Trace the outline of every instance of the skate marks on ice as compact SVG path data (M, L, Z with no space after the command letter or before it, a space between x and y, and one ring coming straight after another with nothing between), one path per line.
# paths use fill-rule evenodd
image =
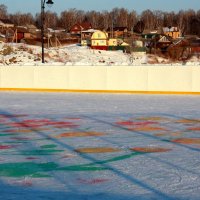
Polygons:
M196 166L199 161L196 155L200 150L200 119L187 119L174 116L166 116L162 115L152 116L141 116L133 117L129 116L99 117L83 116L73 117L67 116L53 117L33 116L25 114L24 115L4 114L0 114L0 178L6 183L14 186L34 188L39 187L43 183L52 182L50 187L60 189L67 186L66 179L70 177L70 181L72 185L73 190L78 190L83 186L92 186L93 187L101 185L102 188L108 188L116 181L120 182L123 178L126 185L132 184L144 189L150 191L163 199L170 199L170 192L173 188L168 187L168 193L165 193L160 179L164 178L165 174L170 170L177 171L179 179L169 175L166 184L174 179L176 187L182 184L188 185L182 177L185 173L192 178L187 182L192 184L192 179L199 180L200 175ZM164 173L155 179L156 175L155 172L149 173L147 169L156 170L160 171L162 167L166 168ZM183 151L186 157L190 163L183 161ZM129 189L122 189L128 192ZM75 172L75 176L70 174ZM194 156L190 156L193 152ZM140 166L143 162L144 166Z

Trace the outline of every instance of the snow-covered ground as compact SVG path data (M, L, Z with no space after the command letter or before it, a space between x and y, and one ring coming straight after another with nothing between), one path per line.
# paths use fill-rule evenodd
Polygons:
M5 200L105 200L147 200L151 199L160 200L199 200L200 190L200 97L196 96L138 95L59 93L30 93L0 92L0 199Z
M166 64L170 65L173 64L178 65L182 65L182 62L177 63L173 63L169 60L155 55L149 55L138 53L133 53L132 55L124 53L121 51L109 51L93 50L87 47L83 47L75 44L73 45L64 46L57 48L53 48L45 49L45 59L46 65L90 65L94 66L99 65L133 65L153 64L157 64L161 65ZM41 65L41 47L24 44L14 44L16 43L10 44L0 43L0 65ZM184 65L200 65L200 58L193 56L188 62L184 63Z

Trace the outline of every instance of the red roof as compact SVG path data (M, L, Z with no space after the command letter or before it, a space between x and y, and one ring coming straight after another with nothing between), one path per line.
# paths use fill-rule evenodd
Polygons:
M72 26L70 30L70 32L77 32L77 33L82 31L85 30L91 29L92 27L91 23L87 22L82 22L84 23L78 23Z

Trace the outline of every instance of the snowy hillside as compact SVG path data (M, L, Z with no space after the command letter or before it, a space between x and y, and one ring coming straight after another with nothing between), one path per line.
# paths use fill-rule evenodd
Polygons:
M45 64L50 65L130 65L153 64L167 64L172 65L170 64L182 65L182 63L173 63L167 59L163 58L153 55L149 55L137 53L133 53L132 55L124 53L121 51L107 51L93 50L87 47L83 47L73 44L75 45L71 45L65 46L59 48L55 48L45 49ZM8 44L0 43L0 65L41 65L41 47L28 45L24 44ZM185 64L191 65L190 64L196 65L200 65L200 58L194 57L193 56L192 60Z

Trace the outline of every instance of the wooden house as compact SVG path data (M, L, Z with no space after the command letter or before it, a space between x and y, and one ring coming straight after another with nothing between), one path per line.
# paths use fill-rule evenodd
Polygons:
M0 42L5 42L6 40L6 36L4 34L0 33Z
M141 36L144 44L144 47L151 48L152 48L153 43L157 42L160 38L160 32L157 31L159 30L144 30Z
M126 27L112 27L114 28L109 27L107 30L108 34L110 38L123 38L127 37L128 33L128 28Z
M27 24L26 26L29 32L32 33L36 33L37 29L38 30L36 26L32 24Z
M174 40L169 36L164 34L161 28L156 30L144 30L143 35L142 33L142 38L144 45L144 47L147 47L147 51L148 49L151 54L153 49L155 51L157 50L155 49L160 49L163 53L166 52L167 52L167 48L172 44L172 40Z
M200 55L200 38L194 38L189 40L190 51L191 55Z
M8 19L0 19L0 28L10 28L14 27L14 24Z
M124 51L128 46L129 48L129 44L123 41L122 39L118 38L110 38L108 41L108 50L123 50Z
M171 37L164 35L160 35L160 37L156 44L156 48L161 50L163 53L167 52L167 48L172 44L172 39L169 38Z
M70 30L70 34L72 35L81 36L81 32L84 31L91 29L92 29L92 27L91 23L87 22L82 22L84 23L78 23L72 26Z
M183 38L179 38L175 40L174 40L172 44L169 46L167 50L170 57L171 58L177 60L183 60L187 59L188 55L189 57L190 51L190 46L189 41Z
M10 28L7 28L2 31L2 32L5 36L5 42L12 42L15 34L14 30Z
M24 27L20 26L18 28L17 26L15 30L17 35L17 40L20 41L23 39L27 39L31 38L31 34L27 28L28 27Z
M181 34L180 30L176 27L164 27L163 29L163 33L167 36L169 36L173 38L174 39L181 37Z
M99 30L97 31L92 34L91 41L91 48L94 49L104 50L108 50L108 34L105 32Z

